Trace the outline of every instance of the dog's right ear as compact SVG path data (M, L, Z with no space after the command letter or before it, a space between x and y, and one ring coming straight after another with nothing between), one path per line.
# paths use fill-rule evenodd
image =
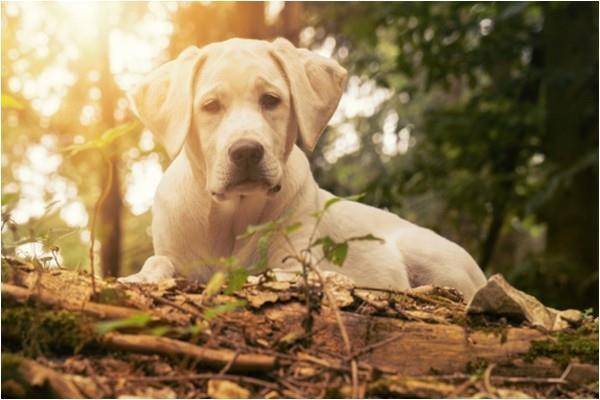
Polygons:
M199 69L206 57L205 51L193 46L185 49L176 59L164 64L149 74L132 90L127 95L131 109L141 121L155 136L165 148L170 157L174 158L180 151L191 127L195 81Z

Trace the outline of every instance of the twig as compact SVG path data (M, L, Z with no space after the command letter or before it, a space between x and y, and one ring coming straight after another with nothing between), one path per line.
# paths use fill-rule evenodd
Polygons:
M321 286L327 297L330 305L334 313L349 359L350 357L351 369L353 398L359 398L358 373L358 368L356 360L352 355L352 348L347 331L339 310L337 306L335 298L325 283L325 281L318 267L316 266L311 266L312 271L316 274L321 284Z
M205 366L217 369L221 369L229 363L236 355L234 351L222 349L213 349L200 347L183 341L162 337L147 335L121 334L112 332L105 334L100 340L105 346L116 349L144 353L161 354L171 356L186 356L201 362ZM277 365L277 358L273 356L261 354L238 354L230 369L233 371L269 371L274 369Z
M222 376L227 373L232 366L235 362L240 354L240 350L236 350L234 355L231 359L219 372L219 376Z
M50 292L40 287L34 291L10 284L2 283L1 293L3 297L8 297L21 303L27 302L30 298L35 299L43 304L50 306L58 306L70 311L83 312L94 316L101 319L114 319L127 318L142 313L142 311L137 309L111 305L92 302L87 302L82 305L71 300L58 297Z
M561 377L551 377L547 378L520 376L500 376L490 376L490 382L497 384L502 384L506 383L517 384L521 383L524 384L530 383L537 384L565 384L570 383ZM453 374L451 375L429 375L420 377L420 379L438 381L447 381L468 380L472 378L477 378L470 375L462 374Z
M92 288L92 292L94 297L96 296L95 271L94 260L94 252L96 232L96 222L99 211L110 191L112 185L113 175L113 168L112 161L101 151L102 158L107 163L108 169L107 181L106 182L102 192L95 204L93 212L90 230L90 244L88 256L89 256L90 264Z
M495 397L496 395L496 389L492 386L491 381L491 376L492 372L496 365L496 364L491 363L486 369L483 375L483 381L485 390L492 396Z
M279 387L279 386L273 383L256 378L245 376L226 374L221 374L203 373L201 374L195 374L171 376L132 377L126 378L129 382L176 382L181 381L204 380L212 379L215 380L228 380L260 386L266 387L276 391ZM116 378L108 378L112 380L120 380L122 377Z
M411 293L408 289L407 291L388 289L382 288L368 287L362 286L358 286L353 289L358 290L362 290L383 292L387 293L407 296L417 300L427 302L431 304L448 307L449 306L453 306L455 307L459 305L450 300L444 301L437 300L421 295L417 293Z
M195 317L203 319L203 315L195 310L187 309L176 303L170 300L163 297L152 294L145 290L141 287L138 287L139 291L144 295L149 297L158 302L169 306L178 310L186 314L191 314Z
M353 353L349 358L357 358L365 354L385 345L397 340L405 335L404 333L400 333L376 343L366 346Z
M570 362L563 372L560 377L561 380L566 380L566 379L570 372L572 368L573 364L571 363Z
M295 398L303 398L302 394L290 383L288 382L283 378L276 379L282 386L284 386L293 393Z

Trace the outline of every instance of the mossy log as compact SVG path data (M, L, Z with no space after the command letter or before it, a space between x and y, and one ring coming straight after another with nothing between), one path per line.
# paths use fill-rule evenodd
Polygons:
M253 387L253 396L263 397L276 388L277 397L317 397L346 396L351 358L358 361L361 396L395 396L457 397L480 394L495 397L513 396L523 393L501 391L527 388L526 394L536 397L555 395L570 397L597 393L598 336L597 321L588 317L580 327L556 333L550 333L511 321L466 316L460 296L441 288L430 292L390 293L382 297L371 297L357 291L346 293L341 315L352 346L352 354L347 354L333 310L325 302L314 311L313 335L308 339L305 327L306 306L302 291L292 284L275 283L249 284L227 300L247 300L246 307L208 319L204 315L206 308L201 287L182 282L142 287L121 285L97 279L99 293L93 294L89 286L89 277L67 270L41 271L17 267L11 271L12 279L3 282L2 342L5 350L20 354L41 365L25 364L40 372L38 381L26 374L15 381L45 385L52 394L63 396L61 387L72 390L75 383L81 395L96 397L134 394L146 397L165 397L169 392L148 392L147 382L162 389L182 385L176 396L188 395L183 387L193 387L197 396L205 396L206 379L222 379L228 371L229 380ZM141 314L149 316L149 323L117 329L107 333L97 331L99 320L108 319L120 321ZM93 369L96 394L86 385L88 393L81 390L81 378L86 378ZM30 393L27 385L15 383L3 378L3 388ZM171 373L148 376L139 372L154 369ZM568 392L540 390L553 385L572 390ZM201 333L190 336L188 328L203 326ZM150 362L149 366L139 369L139 357ZM107 369L117 359L122 370ZM58 368L63 377L47 372L48 368ZM155 336L157 327L170 338ZM11 360L12 355L3 354L3 362Z

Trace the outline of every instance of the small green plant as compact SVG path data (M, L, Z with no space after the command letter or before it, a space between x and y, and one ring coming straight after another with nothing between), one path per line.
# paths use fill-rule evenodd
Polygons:
M268 266L269 245L275 236L282 237L288 246L289 254L281 261L294 260L299 264L303 281L306 306L306 315L303 322L306 342L311 343L314 321L313 313L320 307L320 299L324 293L335 315L351 366L353 389L353 395L358 397L358 365L353 354L349 338L334 297L325 282L320 266L325 260L341 268L348 257L350 242L373 241L383 242L383 240L371 234L350 237L342 240L336 240L329 236L317 237L319 225L329 209L342 200L358 200L362 195L344 198L334 197L325 202L323 208L309 215L315 220L309 239L303 248L296 248L290 236L302 227L301 222L291 220L288 215L260 225L251 225L236 239L243 240L258 234L257 245L257 260L250 268L240 268L238 261L233 257L214 260L205 264L218 266L227 272L216 272L208 282L203 293L203 302L209 301L219 293L231 294L243 287L249 274L265 274L269 271ZM239 301L228 301L205 309L203 316L208 320L219 314L231 311L246 304ZM309 284L309 273L314 273L321 286L315 287ZM320 249L320 254L316 251Z
M376 237L372 234L350 237L343 240L335 240L329 236L316 237L320 223L328 210L337 203L343 200L356 200L362 197L361 195L347 197L334 197L326 201L323 208L310 214L315 220L310 236L304 248L298 249L291 240L291 234L301 228L302 223L295 221L290 221L288 216L256 226L251 226L237 239L244 239L257 234L261 235L258 241L258 260L255 265L255 270L263 271L267 268L268 246L269 240L276 235L280 235L288 245L290 253L283 261L290 259L296 261L301 267L301 273L304 284L307 314L304 323L308 340L312 338L313 318L313 313L317 308L318 302L315 298L320 298L320 293L313 293L308 281L310 272L314 273L319 281L321 289L327 297L330 304L335 308L335 301L326 286L319 266L325 261L342 268L348 254L350 242L367 241L374 241L383 242L383 239ZM320 248L322 255L317 257L316 252Z

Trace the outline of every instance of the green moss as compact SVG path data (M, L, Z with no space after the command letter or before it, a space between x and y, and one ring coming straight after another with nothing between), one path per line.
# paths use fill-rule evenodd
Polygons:
M485 314L480 314L476 315L470 315L463 319L464 323L463 324L469 331L478 331L494 335L500 337L501 343L505 343L506 342L509 325L508 321L504 318L496 319L489 319ZM457 319L454 323L459 323Z
M95 341L95 331L92 324L85 316L65 311L54 311L25 306L17 307L3 308L1 317L2 329L2 345L14 351L22 351L25 355L36 356L40 354L55 355L75 354L85 346Z
M538 357L545 356L554 360L564 367L573 359L576 358L583 362L594 364L598 364L599 357L598 356L599 349L598 344L598 326L592 323L583 326L575 330L555 333L549 339L541 341L534 341L524 358L528 361L533 361Z
M123 290L118 288L104 288L96 294L95 301L106 304L118 305L122 305L127 301L128 297L127 293Z

